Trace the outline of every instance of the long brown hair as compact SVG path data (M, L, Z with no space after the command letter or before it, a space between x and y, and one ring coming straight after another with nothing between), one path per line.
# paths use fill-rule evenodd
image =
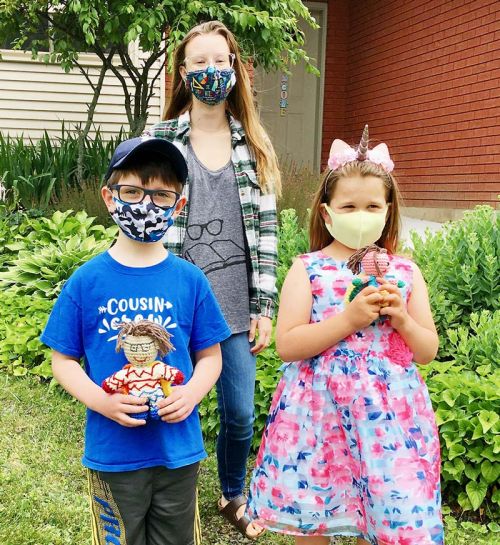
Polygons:
M177 48L174 54L173 79L172 92L170 99L164 110L163 120L173 119L191 108L192 100L192 94L186 87L179 69L184 62L186 45L195 37L204 34L214 33L221 34L225 38L231 53L235 54L234 67L237 82L226 100L226 107L233 116L240 121L245 132L247 144L255 157L257 168L257 177L261 190L265 193L274 191L278 196L281 192L281 179L277 158L270 140L259 119L253 100L249 76L247 71L241 60L239 47L233 34L224 24L218 21L209 21L193 27L185 36Z
M352 161L335 170L328 169L324 172L321 183L314 196L310 218L309 238L311 251L316 251L322 249L332 242L332 237L326 228L321 211L323 203L328 204L333 197L338 180L343 177L359 176L364 177L373 176L382 179L386 190L386 202L390 203L387 220L380 239L375 243L379 246L387 249L389 253L395 253L397 248L399 238L401 197L396 179L392 174L387 172L380 166L369 161Z

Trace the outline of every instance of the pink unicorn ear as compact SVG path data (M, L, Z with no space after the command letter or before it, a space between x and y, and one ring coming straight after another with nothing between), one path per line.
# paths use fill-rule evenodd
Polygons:
M329 157L328 162L328 166L331 170L335 170L348 162L355 160L357 155L356 150L355 150L345 142L339 139L335 139L331 145Z
M388 172L392 172L394 168L394 164L390 157L389 151L387 145L384 143L380 143L372 149L367 151L367 159L372 162L381 166Z

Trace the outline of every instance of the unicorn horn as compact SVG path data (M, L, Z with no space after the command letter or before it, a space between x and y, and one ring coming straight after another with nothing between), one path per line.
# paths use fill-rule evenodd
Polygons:
M369 132L368 128L368 124L366 124L364 128L363 132L358 148L357 155L357 159L358 161L362 161L366 160L366 155L368 148Z

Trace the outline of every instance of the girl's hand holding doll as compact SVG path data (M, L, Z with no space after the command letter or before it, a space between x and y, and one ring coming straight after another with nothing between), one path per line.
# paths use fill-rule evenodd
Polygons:
M358 331L368 326L376 320L381 315L381 305L384 299L379 288L372 286L368 286L360 291L358 295L354 298L352 302L348 303L344 311L345 316L351 325L353 332Z
M377 281L380 283L379 292L388 292L388 294L382 296L382 306L380 310L380 316L387 315L390 319L392 327L397 330L404 329L408 322L410 317L402 298L401 291L395 284L387 282L387 280L383 278L377 277Z

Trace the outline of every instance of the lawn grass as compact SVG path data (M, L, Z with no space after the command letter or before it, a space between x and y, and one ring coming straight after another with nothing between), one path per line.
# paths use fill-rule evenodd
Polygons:
M57 388L49 388L47 384L41 384L33 377L16 378L5 376L0 379L0 545L90 545L90 523L84 470L80 463L82 445L84 408ZM213 446L207 444L210 454L202 467L199 493L204 545L229 545L250 543L225 524L217 513L218 484ZM446 545L492 545L500 543L499 534L479 533L477 528L463 528L450 518ZM268 532L258 541L259 545L292 545L291 538ZM341 544L354 543L346 538Z

